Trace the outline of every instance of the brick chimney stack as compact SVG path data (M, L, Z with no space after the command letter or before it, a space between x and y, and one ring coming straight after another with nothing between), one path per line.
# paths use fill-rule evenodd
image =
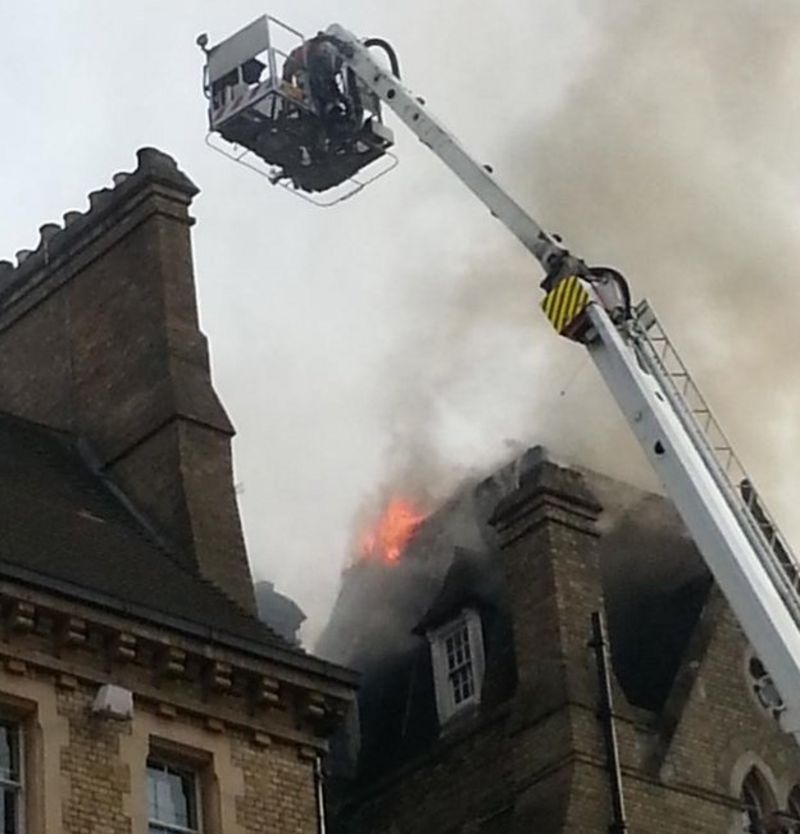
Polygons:
M91 193L87 213L67 212L63 225L43 225L37 250L17 253L17 266L0 261L0 409L81 436L90 443L102 467L169 540L179 558L251 612L256 609L233 485L230 443L234 430L211 384L206 338L199 328L190 239L191 218L187 210L198 189L166 154L150 148L139 150L137 171L113 176L114 187Z
M491 521L497 533L510 597L520 689L526 694L520 701L538 713L545 713L569 703L581 703L594 709L596 702L596 673L588 648L591 613L604 608L595 523L601 509L579 473L548 461L543 449L539 448L537 459L530 462L528 470L520 473L518 488L499 503Z

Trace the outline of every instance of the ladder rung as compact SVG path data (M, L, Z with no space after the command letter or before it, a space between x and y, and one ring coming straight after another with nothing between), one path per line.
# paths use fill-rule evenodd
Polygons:
M800 609L800 565L765 509L731 446L690 374L652 310L644 303L637 308L637 313L643 311L643 325L650 350L646 351L655 363L655 367L670 384L669 389L685 409L684 416L693 422L700 435L698 439L709 462L713 460L727 486L738 499L737 503L742 522L760 536L766 547L763 558L769 559L773 578L780 576L782 585L793 600L784 598L790 608Z

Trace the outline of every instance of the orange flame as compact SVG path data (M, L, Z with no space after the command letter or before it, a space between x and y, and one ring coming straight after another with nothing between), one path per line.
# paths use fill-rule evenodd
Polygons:
M397 562L410 539L426 517L408 500L394 497L386 506L373 528L363 533L359 543L360 557L365 560L380 561L392 565Z

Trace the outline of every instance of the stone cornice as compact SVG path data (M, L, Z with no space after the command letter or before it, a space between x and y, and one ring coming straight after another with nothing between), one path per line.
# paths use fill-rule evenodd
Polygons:
M335 677L303 670L277 660L261 657L209 640L205 640L70 600L0 581L0 657L9 673L25 675L30 667L51 673L59 686L75 686L78 680L95 684L112 682L130 689L136 699L153 703L164 717L178 717L181 713L202 717L221 731L228 725L322 749L324 740L343 718L354 699L353 687Z

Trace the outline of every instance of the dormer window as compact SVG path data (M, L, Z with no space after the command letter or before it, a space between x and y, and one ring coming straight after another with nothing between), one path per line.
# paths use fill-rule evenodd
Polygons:
M479 704L484 672L484 654L480 615L474 609L465 609L454 619L427 634L430 643L439 720L442 725L455 715Z

